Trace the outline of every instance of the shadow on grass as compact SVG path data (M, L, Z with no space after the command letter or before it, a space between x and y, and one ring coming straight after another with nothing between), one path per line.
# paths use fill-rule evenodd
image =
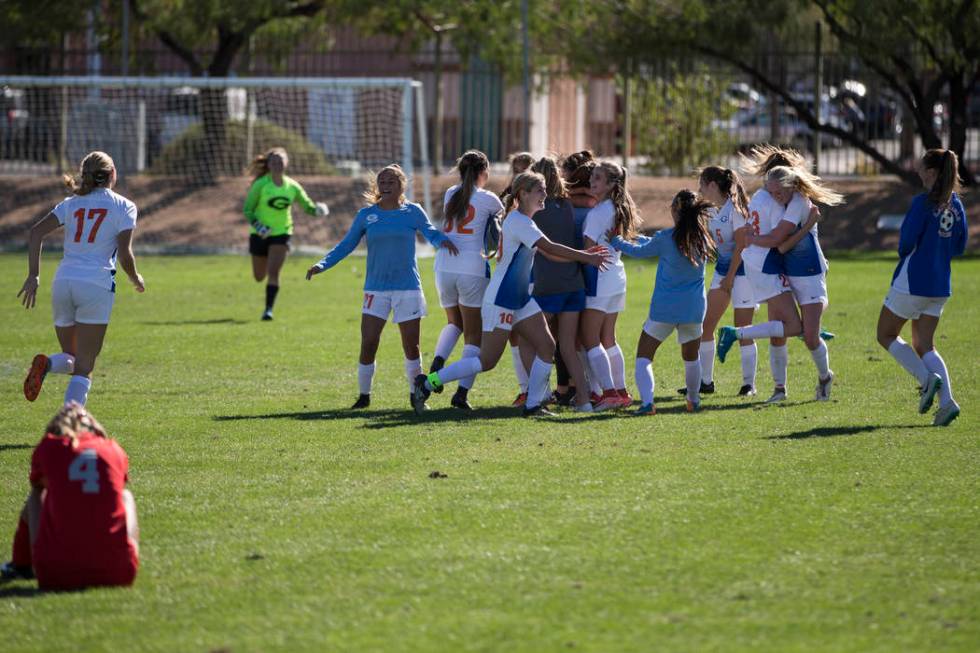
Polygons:
M0 585L0 599L7 598L33 598L44 593L35 586L19 586L7 587Z
M8 450L31 449L36 445L28 444L0 444L0 453Z
M248 321L231 318L214 318L216 319L196 320L184 320L162 321L144 321L139 324L154 326L175 326L198 325L222 325L233 324L235 325L248 324Z
M882 424L879 425L841 426L835 427L816 427L805 431L801 431L780 435L767 436L763 439L775 440L790 439L790 440L805 439L817 437L826 437L847 436L876 431L884 428L895 429L931 428L930 424L902 425L896 425Z

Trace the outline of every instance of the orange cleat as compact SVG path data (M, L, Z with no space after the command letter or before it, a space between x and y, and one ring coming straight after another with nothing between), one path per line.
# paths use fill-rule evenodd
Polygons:
M37 354L34 358L23 385L24 395L27 400L32 402L36 400L40 392L49 367L49 360L47 356L43 354Z
M525 405L527 398L527 392L520 392L515 399L512 404L513 407L522 407Z

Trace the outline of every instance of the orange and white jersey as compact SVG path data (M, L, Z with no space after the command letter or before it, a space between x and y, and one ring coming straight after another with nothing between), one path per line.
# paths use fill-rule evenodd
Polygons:
M74 195L65 199L51 210L64 228L64 253L54 279L69 279L88 282L109 289L113 289L118 235L122 232L134 229L137 216L137 208L133 202L107 188L98 188L85 195Z
M437 272L451 272L485 277L489 277L489 268L483 256L483 252L488 223L504 210L499 198L495 194L480 188L474 188L470 200L466 216L460 220L446 219L442 229L445 234L459 250L458 255L451 255L449 251L441 248L436 252L434 268ZM444 206L448 205L451 198L459 189L460 185L454 185L447 190L444 199Z

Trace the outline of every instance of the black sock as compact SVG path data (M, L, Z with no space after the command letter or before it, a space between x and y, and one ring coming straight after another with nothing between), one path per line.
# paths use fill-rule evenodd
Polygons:
M468 395L468 389L460 386L458 386L455 395L462 398L462 399L466 399Z
M276 299L277 294L279 290L279 286L277 285L268 284L266 287L266 310L272 310Z

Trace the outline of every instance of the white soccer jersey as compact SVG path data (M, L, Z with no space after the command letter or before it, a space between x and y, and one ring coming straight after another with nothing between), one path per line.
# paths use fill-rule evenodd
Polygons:
M718 261L726 262L731 260L735 249L734 234L736 227L734 221L738 214L734 209L734 203L729 199L720 209L712 209L708 227L717 247L717 255Z
M751 198L748 209L749 215L748 225L756 235L763 235L770 233L782 219L785 208L778 204L765 189L760 189ZM746 264L761 270L771 249L754 245L750 245L743 250L743 259Z
M54 279L70 279L94 283L108 289L113 288L118 234L135 228L137 209L133 202L106 188L98 188L85 195L76 195L66 198L51 211L64 227L64 254Z
M615 225L615 207L608 198L589 211L584 224L583 235L589 238L597 244L607 247L609 251L608 268L598 271L598 276L595 296L602 297L618 295L626 292L626 277L625 268L618 251L611 246L606 235Z
M484 305L491 304L515 311L523 307L530 300L529 285L535 244L545 236L530 218L514 209L506 218L503 223L500 243L501 257L496 266L484 296Z
M454 256L441 247L436 254L434 268L437 272L452 272L486 277L488 269L487 262L482 256L488 222L504 210L498 196L481 188L474 188L466 216L461 220L451 220L447 218L442 228L444 232L459 250L459 254ZM444 207L460 187L456 185L447 190L444 200Z

